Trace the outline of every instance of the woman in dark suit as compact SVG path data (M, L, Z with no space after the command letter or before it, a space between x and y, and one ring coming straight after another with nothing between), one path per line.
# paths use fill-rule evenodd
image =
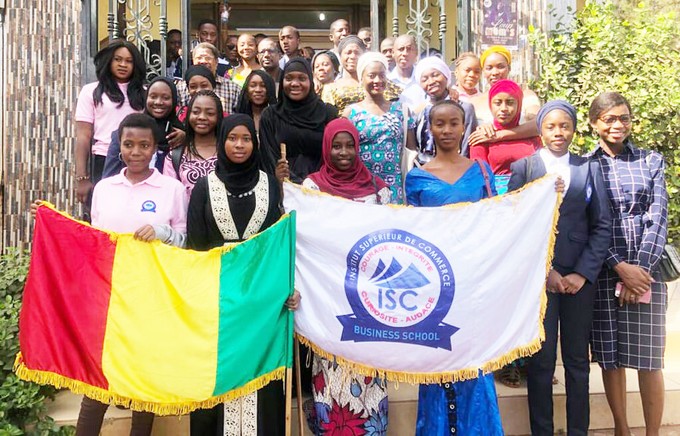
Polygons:
M596 162L572 154L568 151L576 126L576 110L568 102L557 100L547 103L538 113L537 122L544 148L530 156L512 164L509 190L514 190L548 173L557 173L564 181L565 191L557 227L558 231L552 265L546 284L548 301L544 320L545 341L541 350L530 359L528 370L528 397L532 435L553 435L552 379L555 368L558 331L558 324L562 326L560 333L562 357L565 369L567 400L567 430L569 435L587 435L589 423L589 338L591 330L596 281L607 252L611 235L611 219L607 195L600 169Z

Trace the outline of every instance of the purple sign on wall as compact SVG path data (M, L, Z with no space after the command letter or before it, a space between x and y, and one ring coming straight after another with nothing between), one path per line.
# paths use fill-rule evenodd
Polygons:
M494 45L501 45L505 46L509 49L517 49L518 45L518 25L517 0L483 0L483 21L481 41L482 47L486 47Z

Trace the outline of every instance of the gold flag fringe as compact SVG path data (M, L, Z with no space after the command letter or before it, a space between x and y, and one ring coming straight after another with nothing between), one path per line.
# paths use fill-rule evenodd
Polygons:
M211 408L219 404L239 398L261 389L272 381L285 379L286 367L280 367L269 373L261 376L236 389L223 394L200 401L191 401L175 403L160 403L143 401L116 394L104 389L48 371L32 370L25 366L20 352L14 364L14 371L20 379L44 385L51 385L57 388L66 388L74 393L83 395L103 403L122 406L135 411L151 412L159 416L174 415L183 415L200 408Z
M545 339L544 319L547 306L547 282L544 283L540 297L539 320L539 337L524 345L516 348L501 356L484 364L479 368L466 368L451 372L431 373L420 373L395 371L382 368L377 368L352 361L325 351L300 333L295 334L300 342L308 346L318 355L328 360L334 360L350 373L373 377L379 377L396 383L403 382L413 384L428 384L463 381L477 378L480 370L485 374L498 370L520 358L531 356L540 350ZM548 243L545 269L547 277L552 266L557 233L557 226L560 214L559 209L563 199L562 195L558 193L554 208L550 236ZM537 183L542 179L536 179L517 191L525 190L527 186ZM303 187L303 192L318 193ZM498 197L493 197L482 201L495 201Z

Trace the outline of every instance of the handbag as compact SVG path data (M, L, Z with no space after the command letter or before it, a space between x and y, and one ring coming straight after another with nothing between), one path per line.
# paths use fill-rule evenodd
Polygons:
M493 197L493 193L490 184L490 178L487 170L485 166L480 159L475 159L474 162L479 166L483 176L485 184L485 189L487 194L487 198L489 198Z
M662 253L661 256L658 268L661 277L661 281L665 283L672 282L680 278L680 256L676 248L670 244L666 244ZM648 168L650 168L651 153L648 152L645 156L645 162Z
M661 277L661 281L666 283L676 281L680 276L680 255L675 247L670 244L666 244L662 253L659 265L659 270Z

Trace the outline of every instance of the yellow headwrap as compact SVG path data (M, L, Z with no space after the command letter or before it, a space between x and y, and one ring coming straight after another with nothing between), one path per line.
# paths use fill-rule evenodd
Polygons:
M492 46L485 50L482 54L480 58L480 63L483 68L485 63L488 56L494 53L498 53L504 57L509 65L511 64L511 54L509 50L504 46L496 45L497 46Z

